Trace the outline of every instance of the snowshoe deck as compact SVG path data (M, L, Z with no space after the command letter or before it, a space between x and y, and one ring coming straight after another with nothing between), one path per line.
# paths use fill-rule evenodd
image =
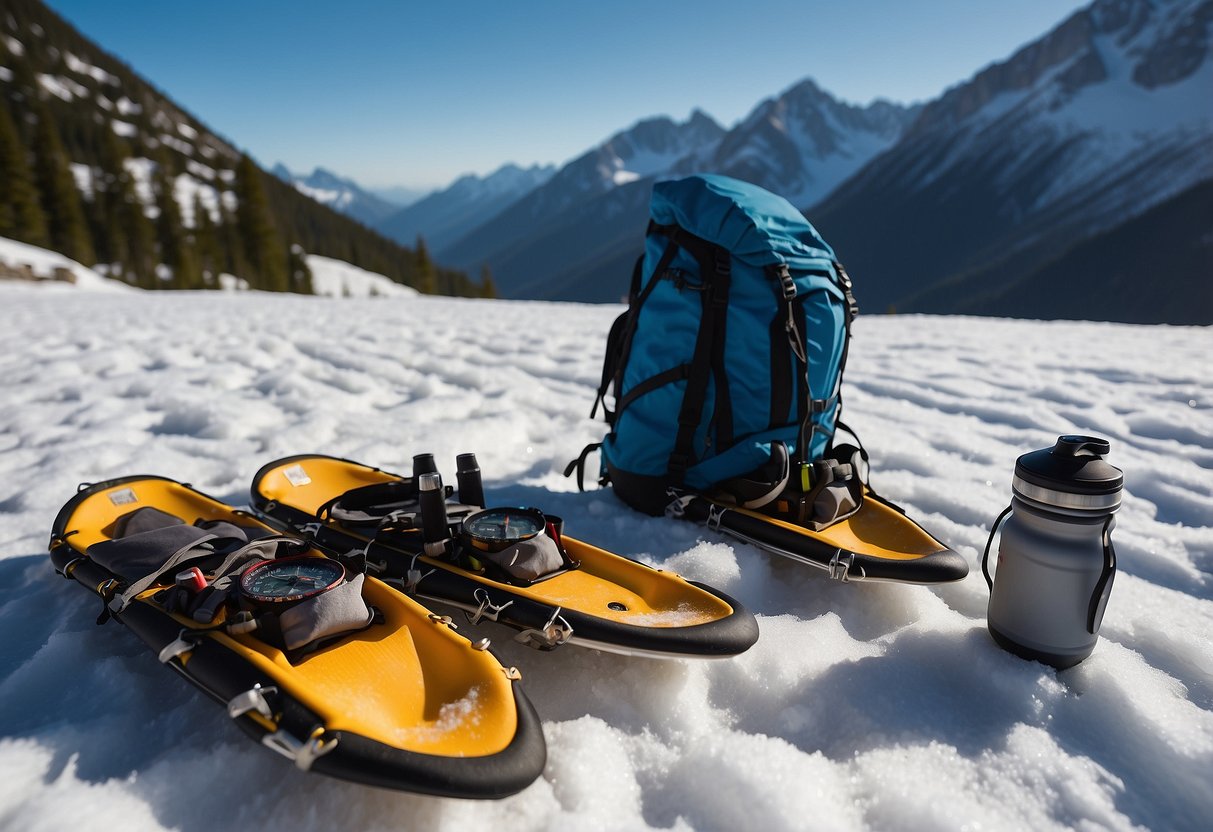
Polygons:
M857 512L818 532L756 511L714 502L703 496L689 495L675 514L771 552L829 571L831 577L844 581L886 581L919 584L935 584L961 580L967 575L968 565L963 557L940 542L902 512L868 492Z
M274 533L267 525L183 484L159 477L137 476L85 486L62 508L53 526L50 553L57 572L82 584L106 603L103 619L111 615L135 633L166 664L226 708L238 726L257 741L294 761L301 768L344 779L382 787L444 796L494 798L518 792L540 775L545 764L545 745L535 712L517 684L518 673L453 631L445 620L368 575L362 580L360 609L371 612L370 626L329 638L304 655L295 655L264 640L261 633L228 631L242 617L233 605L223 605L209 623L199 623L167 601L174 588L174 569L140 593L137 581L119 576L94 559L108 540L133 540L114 530L131 526L121 518L151 506L185 528L224 520L255 536ZM322 554L300 540L283 541L304 560Z
M421 531L378 536L366 551L371 562L382 560L385 580L415 596L459 607L474 621L487 618L520 630L518 641L546 650L567 642L610 652L665 657L727 657L746 651L759 637L754 615L723 593L593 546L564 534L560 539L576 566L523 586L503 581L440 557L425 556ZM406 478L355 462L322 455L300 455L271 462L258 472L252 486L252 504L258 512L292 529L309 531L319 543L340 550L366 547L374 533L320 515L325 505L354 489L382 483L405 482Z

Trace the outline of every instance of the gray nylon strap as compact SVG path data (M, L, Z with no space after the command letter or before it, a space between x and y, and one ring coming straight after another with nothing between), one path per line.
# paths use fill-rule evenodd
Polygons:
M211 548L202 548L202 544L220 537L214 534L209 534L189 543L172 554L160 568L132 583L125 592L115 596L109 603L109 608L112 612L121 613L135 597L150 587L161 577L186 561L214 554Z
M109 606L112 612L121 612L140 594L156 583L159 579L187 561L215 554L211 548L202 548L202 544L215 539L225 539L222 535L208 534L178 550L157 570L131 584L126 590L111 601ZM283 543L297 543L296 539L283 536L271 536L260 538L237 549L226 556L221 564L211 573L221 579L236 565L253 559L268 560L275 557L279 545Z
M224 578L235 564L254 559L265 560L276 559L279 545L285 543L300 544L293 538L279 535L260 538L230 553L212 574L218 578Z

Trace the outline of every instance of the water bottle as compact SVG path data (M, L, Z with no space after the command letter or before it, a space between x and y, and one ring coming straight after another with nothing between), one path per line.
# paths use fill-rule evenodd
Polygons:
M995 520L983 555L982 568L991 593L987 617L990 634L1001 647L1015 654L1060 668L1073 667L1092 653L1114 579L1116 560L1111 535L1123 488L1123 472L1104 460L1111 448L1107 440L1089 436L1061 435L1053 447L1024 454L1016 461L1011 504ZM988 562L991 545L1001 524L1002 528L995 577L991 579Z

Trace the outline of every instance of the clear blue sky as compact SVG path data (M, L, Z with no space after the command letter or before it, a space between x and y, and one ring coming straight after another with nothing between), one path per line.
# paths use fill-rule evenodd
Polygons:
M643 117L665 113L682 120L697 106L728 127L761 101L809 76L839 98L862 104L879 97L905 102L927 100L1045 32L1085 3L1068 0L855 0L827 3L810 0L700 0L696 2L543 0L394 2L370 0L267 2L228 0L188 3L171 0L48 0L51 7L214 129L267 165L280 161L301 172L320 164L369 186L438 186L465 172L487 173L504 163L564 162Z

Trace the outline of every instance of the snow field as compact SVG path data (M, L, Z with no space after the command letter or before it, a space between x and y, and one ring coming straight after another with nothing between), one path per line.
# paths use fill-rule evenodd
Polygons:
M223 822L269 829L680 829L1203 829L1213 812L1213 423L1207 329L926 317L860 317L844 386L845 414L873 456L873 484L970 560L969 578L943 587L832 583L822 573L673 520L638 516L607 491L578 494L559 469L605 429L587 418L607 330L619 307L407 297L335 300L253 294L68 292L0 284L0 671L0 829L211 829L221 794ZM630 658L567 647L546 655L516 645L503 627L459 625L465 635L490 637L503 663L516 665L543 720L550 760L543 778L518 796L499 802L465 802L397 794L304 774L246 740L211 702L161 667L134 637L115 625L94 626L98 605L79 587L54 575L44 551L51 520L79 483L141 472L171 476L234 504L244 504L253 472L270 459L315 450L407 472L414 452L432 451L450 477L459 451L477 452L491 503L538 505L566 518L570 534L724 589L758 614L762 635L755 648L735 659L697 662ZM1114 536L1121 567L1094 655L1062 674L999 651L985 630L986 589L978 563L990 523L1009 500L1014 459L1065 432L1092 432L1112 440L1111 462L1126 470L1126 495Z

